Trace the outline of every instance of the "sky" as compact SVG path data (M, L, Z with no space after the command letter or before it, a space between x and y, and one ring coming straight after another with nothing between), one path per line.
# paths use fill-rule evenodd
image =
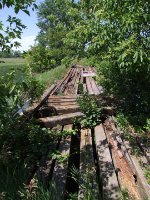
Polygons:
M22 31L24 32L22 34L21 40L18 39L14 40L20 42L22 46L16 49L13 50L16 50L25 51L29 49L31 45L34 45L35 41L34 41L39 31L38 27L36 26L37 20L37 16L36 11L32 11L32 9L29 9L30 13L30 16L21 11L19 11L19 13L17 15L18 18L21 19L22 23L28 27ZM2 21L5 27L6 25L6 20L8 16L8 15L15 16L17 16L16 15L13 10L13 8L5 8L0 10L0 21ZM35 4L36 3L38 5L45 0L36 0Z

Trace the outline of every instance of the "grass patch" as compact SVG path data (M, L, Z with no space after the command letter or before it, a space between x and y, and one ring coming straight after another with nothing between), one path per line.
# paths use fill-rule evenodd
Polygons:
M36 75L37 80L39 80L45 87L49 86L54 83L54 82L63 78L66 73L67 73L68 69L65 65L62 65L57 67L53 69L52 69L49 71L39 74Z
M16 69L24 67L26 63L25 60L26 59L20 58L0 58L0 75L5 75L9 70L13 68Z
M10 163L7 165L0 165L0 199L6 200L4 199L15 200L19 200L18 193L18 191L22 186L26 179L26 171L23 165L15 165L14 163Z

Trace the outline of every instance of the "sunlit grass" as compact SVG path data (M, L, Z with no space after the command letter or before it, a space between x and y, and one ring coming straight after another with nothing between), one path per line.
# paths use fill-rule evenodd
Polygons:
M9 73L10 69L15 68L13 69L21 68L25 66L25 59L21 58L0 58L0 75L5 75L8 71Z
M45 87L49 86L55 82L56 81L58 81L62 79L65 75L69 69L64 65L62 65L57 67L53 69L52 69L49 71L39 74L36 75L37 79L38 80L42 82L45 86Z

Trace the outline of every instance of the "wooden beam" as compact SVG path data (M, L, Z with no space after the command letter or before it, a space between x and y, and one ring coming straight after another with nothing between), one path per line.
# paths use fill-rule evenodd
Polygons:
M96 81L91 77L89 77L89 78L91 85L91 86L93 90L95 95L99 95L100 93L100 92L96 84Z
M100 199L98 198L99 194L98 187L96 176L96 172L94 163L93 150L92 146L91 131L90 129L82 129L81 131L81 135L80 152L80 173L83 179L85 180L89 187L93 192L92 196L96 198L92 198L95 199ZM86 188L79 187L78 198L78 200L82 199L84 196Z
M72 124L74 119L76 118L79 119L83 117L83 113L79 112L75 112L77 113L66 114L57 116L42 118L40 118L39 117L38 122L48 128L49 128L59 125L57 124L62 125Z
M95 137L97 152L98 156L98 160L100 169L100 175L102 179L103 184L104 198L114 200L118 200L120 196L119 193L119 186L116 174L114 168L113 163L109 149L107 139L103 128L102 125L100 125L95 128Z
M52 181L54 182L56 191L57 191L59 196L63 199L65 194L64 195L65 189L65 188L67 176L68 161L70 149L71 138L70 136L65 139L62 139L61 143L60 141L60 145L58 150L60 153L60 158L61 156L64 160L64 162L61 161L62 159L59 160L59 158L57 159L56 157L56 161L53 173ZM72 129L72 125L66 125L63 130L70 130Z
M91 84L89 77L86 77L86 84L87 90L90 95L93 94L94 94Z

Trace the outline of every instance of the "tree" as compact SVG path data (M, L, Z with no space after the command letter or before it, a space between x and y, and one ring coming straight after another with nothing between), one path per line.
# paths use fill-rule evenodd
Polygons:
M36 65L38 69L40 69L43 71L61 64L62 60L67 57L72 57L75 53L75 49L71 47L70 48L66 47L65 42L64 44L64 39L69 30L71 30L73 27L74 22L77 15L76 13L77 9L76 10L77 4L70 0L67 1L63 0L64 1L56 0L46 0L39 6L38 13L38 26L40 29L40 31L37 37L38 44L35 47L31 48L29 55L31 59L31 65L35 70L34 66ZM40 59L41 57L38 58L35 54L42 54L42 60ZM36 56L36 60L34 59Z
M16 47L20 46L20 43L16 42L17 41L13 42L13 40L16 38L21 38L21 34L23 29L27 27L21 23L21 20L16 17L10 16L8 16L7 21L10 24L6 27L3 25L1 20L0 22L0 32L1 30L0 37L0 51L4 51L5 50L9 51L12 47ZM14 8L14 12L17 14L20 10L24 12L29 15L30 15L29 11L28 10L29 7L32 7L33 10L38 7L37 6L34 2L36 1L34 0L27 0L23 1L15 0L1 0L0 3L0 10L6 7L12 7Z
M150 56L149 45L150 37L149 14L149 9L150 9L148 0L127 1L105 0L89 0L87 1L80 1L78 6L79 10L78 13L82 18L79 23L75 23L75 28L69 32L66 37L66 43L77 49L77 54L82 56L82 52L88 57L93 57L93 65L97 65L98 72L101 78L101 82L109 92L115 94L118 98L123 99L128 108L133 111L148 111L150 103L149 84L150 86L149 60Z

